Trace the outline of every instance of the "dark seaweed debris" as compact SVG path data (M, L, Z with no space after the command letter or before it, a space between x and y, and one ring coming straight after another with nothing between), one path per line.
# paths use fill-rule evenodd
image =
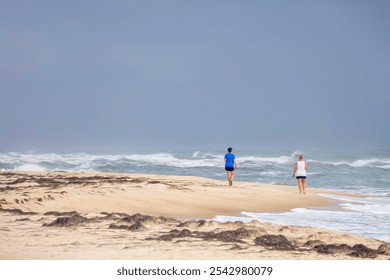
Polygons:
M70 217L62 217L58 218L54 221L53 222L48 224L48 223L43 224L42 226L47 227L71 227L79 225L84 223L88 221L88 219L79 215L74 215Z
M269 249L276 250L295 250L295 247L289 242L285 236L281 235L265 235L258 237L254 240L256 245L265 247Z
M373 258L377 257L378 253L378 250L374 250L369 248L362 244L357 244L352 247L346 244L323 244L315 246L314 245L314 250L321 254L343 254L348 255L353 257L368 258Z

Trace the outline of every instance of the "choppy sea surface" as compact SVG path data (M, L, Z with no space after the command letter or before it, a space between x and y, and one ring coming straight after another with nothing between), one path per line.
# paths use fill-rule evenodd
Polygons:
M318 188L370 195L368 198L351 198L332 196L338 203L338 207L331 207L324 209L310 208L312 209L301 208L283 213L251 213L243 212L244 217L230 217L218 216L214 218L219 221L257 219L263 222L270 222L278 224L283 224L313 226L359 234L390 242L390 150L350 151L322 151L318 150L298 151L272 150L243 151L234 150L238 165L235 180L240 181L258 182L274 184L286 184L296 188L296 182L292 175L293 167L299 154L303 153L306 161L309 165L308 180L308 188ZM200 176L216 179L225 180L226 175L224 169L224 150L218 151L153 151L110 153L38 153L34 152L22 153L0 153L0 170L31 171L73 171L96 172L139 173Z

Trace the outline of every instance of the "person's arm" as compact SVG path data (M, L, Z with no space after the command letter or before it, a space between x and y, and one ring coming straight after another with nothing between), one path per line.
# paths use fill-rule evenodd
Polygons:
M292 177L293 176L294 177L297 170L297 163L296 162L294 169Z
M308 165L305 161L305 170L308 170Z
M235 168L237 168L237 166L236 159L233 160Z

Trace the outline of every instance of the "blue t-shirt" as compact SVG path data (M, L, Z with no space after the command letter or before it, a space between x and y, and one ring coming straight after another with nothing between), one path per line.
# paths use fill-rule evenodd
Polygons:
M225 157L224 157L226 161L225 163L225 167L234 167L234 163L235 155L231 153L225 154Z

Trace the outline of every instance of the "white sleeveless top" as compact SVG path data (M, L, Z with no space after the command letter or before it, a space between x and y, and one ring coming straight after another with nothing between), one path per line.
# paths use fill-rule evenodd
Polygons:
M298 161L297 164L297 170L295 174L296 178L298 176L306 176L305 162L303 161Z

